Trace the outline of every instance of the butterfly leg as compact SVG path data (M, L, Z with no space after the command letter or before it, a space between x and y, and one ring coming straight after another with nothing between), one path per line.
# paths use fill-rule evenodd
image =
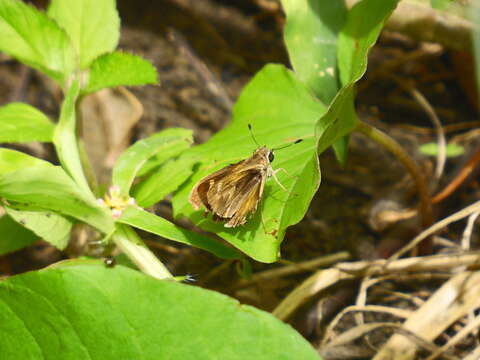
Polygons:
M287 191L287 189L281 184L276 175L277 172L281 170L285 171L286 173L286 170L282 168L278 168L280 169L277 169L271 172L271 175L279 186L285 191Z
M298 178L298 176L292 175L288 172L287 171L287 170L283 168L279 168L275 170L272 172L277 173L279 171L283 171L285 174L291 178Z

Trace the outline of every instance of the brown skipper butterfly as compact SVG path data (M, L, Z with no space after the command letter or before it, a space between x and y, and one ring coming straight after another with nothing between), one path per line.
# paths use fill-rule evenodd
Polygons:
M254 141L258 147L251 157L236 163L227 166L203 178L195 185L190 194L189 201L196 211L203 205L207 212L212 212L214 221L225 221L224 227L236 227L245 224L248 219L256 210L259 202L262 197L266 180L270 177L273 177L280 187L286 191L285 187L277 180L276 173L281 170L286 171L282 168L273 170L271 164L274 159L274 150L278 150L303 141L301 139L280 148L274 149L269 149L265 146L260 146L253 135L250 124L247 125Z

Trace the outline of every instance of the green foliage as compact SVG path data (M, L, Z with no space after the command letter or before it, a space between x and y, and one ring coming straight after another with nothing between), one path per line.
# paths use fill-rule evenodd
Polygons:
M59 266L10 278L0 283L0 320L3 334L0 339L3 360L16 359L59 358L60 353L62 359L165 359L319 359L316 351L294 330L269 314L238 302L218 293L169 281L160 281L124 267L107 268L101 263L75 261L64 263Z
M348 13L346 22L339 34L337 49L338 65L342 87L329 107L328 111L321 117L317 123L315 132L318 140L318 151L322 152L333 143L339 140L354 129L358 120L354 108L354 84L362 77L366 70L368 52L376 41L384 23L397 4L399 0L387 0L380 2L373 0L363 0L355 5ZM346 154L344 146L338 146L337 154Z
M133 188L133 196L138 204L143 207L148 207L164 199L168 194L172 193L179 188L181 184L190 177L193 172L193 167L196 162L196 159L186 158L176 159L167 161L166 163L155 168L140 182Z
M176 214L187 215L203 229L214 232L254 259L269 262L277 260L287 227L301 221L320 182L317 154L333 144L340 160L346 157L346 136L354 128L357 120L354 108L354 83L365 73L367 52L375 41L386 17L394 8L396 1L377 2L364 0L348 12L342 2L303 3L283 0L288 19L285 38L295 73L277 65L265 66L245 89L235 107L232 123L205 144L189 149L193 136L189 130L170 129L134 143L119 159L113 168L112 183L118 187L121 198L104 203L122 215L113 217L111 210L97 203L84 174L85 160L80 157L76 107L81 96L106 87L157 83L157 74L151 64L136 56L114 51L118 41L119 23L113 0L68 2L64 0L53 0L46 15L15 0L0 1L0 49L54 78L64 87L65 95L58 124L54 127L44 115L24 104L13 104L0 109L1 141L53 141L62 168L11 150L0 149L0 198L8 201L7 214L0 219L0 229L14 235L1 237L0 253L11 252L41 237L60 249L66 247L73 221L89 224L108 238L119 241L120 231L131 246L140 246L139 254L147 250L130 227L147 231L171 240L198 247L226 259L242 259L246 273L249 265L235 250L205 236L183 229L164 219L134 206L123 208L121 203L132 193L142 207L152 205L180 187L173 200ZM0 338L0 347L5 358L57 357L61 350L62 358L154 358L174 354L175 358L265 358L318 358L314 350L295 332L269 315L249 307L244 307L223 296L172 282L161 282L118 266L113 269L77 262L12 278L0 283L0 322L8 335ZM235 229L227 229L194 211L188 202L188 196L194 184L204 176L226 165L249 157L256 147L246 125L252 124L256 139L270 148L280 147L300 138L303 142L277 152L273 167L285 169L288 175L279 172L279 179L288 191L283 191L274 181L268 181L258 211L246 225ZM130 258L144 270L149 266ZM18 338L27 339L19 348Z
M54 128L53 123L42 112L27 104L21 103L11 103L0 108L0 142L6 143L11 142L27 142L36 141L51 142Z
M106 87L111 87L123 85L127 86L154 84L158 83L157 76L157 72L151 63L140 57L135 55L122 52L113 52L101 56L95 59L91 65L87 87L82 92L87 93L94 92Z
M337 68L337 40L338 34L344 23L347 11L345 5L342 1L312 1L282 0L282 4L287 17L284 33L285 42L289 53L290 60L299 80L304 82L324 104L328 105L337 93L339 85L339 78Z
M78 81L74 81L68 90L61 108L59 122L55 128L53 142L55 146L59 160L64 168L84 191L89 192L90 189L83 171L83 166L80 155L78 151L78 139L76 131L76 104L80 90Z
M83 86L82 93L89 93L107 87L126 85L134 85L153 84L157 82L157 72L149 62L135 55L118 52L113 52L118 44L120 23L114 0L83 0L79 1L59 0L52 0L46 14L18 0L1 0L0 5L0 50L11 55L20 61L50 76L66 89L70 86L72 77L78 77L82 70L89 72L88 81Z
M9 149L0 148L0 175L8 174L8 173L25 168L36 166L40 166L48 164L48 163L42 160L28 155L21 152Z
M269 65L262 69L244 89L234 109L232 123L213 137L210 141L187 152L184 156L196 159L201 163L197 173L183 185L173 200L176 215L187 215L201 228L214 232L256 260L270 262L278 258L280 245L287 227L301 221L319 184L319 171L316 156L333 144L340 160L345 160L347 142L345 138L356 126L357 118L354 106L354 85L365 71L368 51L376 40L385 20L396 6L397 1L389 0L379 4L374 1L364 0L347 12L343 4L336 2L315 3L284 0L283 4L287 15L287 24L285 38L295 74L279 66ZM304 142L277 152L273 168L283 168L292 176L280 176L280 180L287 189L286 193L273 181L268 182L258 211L248 223L240 228L228 229L193 210L187 199L194 184L204 176L220 168L248 157L256 147L249 139L248 123L252 124L254 133L261 143L271 149L303 137ZM343 88L339 87L338 70ZM312 97L310 90L318 99ZM329 104L328 109L322 103Z
M156 165L161 165L162 162L168 160L173 154L177 154L182 151L192 143L192 134L191 130L171 128L160 132L153 135L148 138L140 140L128 148L118 159L113 169L112 176L112 183L120 188L120 195L128 195L134 179L146 162L157 154L162 154L154 160Z
M200 164L198 170L182 187L174 197L173 202L176 215L186 215L202 228L215 233L258 261L271 262L277 259L280 245L287 227L301 220L311 200L319 185L319 172L313 129L316 121L325 108L321 103L315 100L303 83L296 79L292 72L279 65L266 65L244 89L234 108L232 123L214 136L205 144L193 148L181 156L196 159ZM238 228L226 228L221 224L212 222L210 218L205 218L202 211L194 211L188 201L189 194L195 183L203 177L222 167L250 156L257 147L246 125L253 124L253 133L260 143L270 148L275 148L303 138L303 142L278 151L272 164L274 168L284 168L290 175L280 172L278 178L288 191L283 191L272 179L267 181L263 198L255 215L244 225Z
M375 41L386 18L396 5L397 1L389 0L379 3L371 0L363 0L348 11L342 2L306 3L283 0L287 18L285 39L295 73L277 65L267 65L246 87L234 109L232 124L214 136L208 143L188 150L192 140L190 130L170 129L134 143L118 160L113 170L112 183L120 189L120 196L135 195L140 206L151 206L181 186L174 198L175 213L188 216L203 229L214 232L250 256L260 261L275 262L287 227L301 220L320 181L317 154L333 144L340 160L345 160L347 142L345 136L355 128L357 120L354 108L354 84L365 72L368 51ZM156 72L150 63L136 56L114 51L118 41L119 22L114 0L83 0L72 4L65 0L52 0L47 15L16 0L5 0L0 7L0 34L17 34L16 43L0 42L0 48L63 82L66 92L59 121L53 132L53 141L63 169L44 164L35 164L36 174L21 164L36 162L16 154L12 156L21 160L20 165L11 165L10 152L0 153L0 188L2 196L14 202L16 211L50 211L88 223L106 234L112 233L114 220L108 218L108 211L96 203L85 176L76 131L76 105L81 95L109 86L156 83ZM194 211L188 201L188 196L194 184L202 177L226 165L247 158L256 148L247 129L250 122L257 139L272 149L302 138L304 142L277 152L274 168L283 168L288 173L279 173L280 182L288 189L284 191L274 181L268 181L258 211L246 225L236 229L227 229ZM26 105L12 104L0 110L0 125L15 123L6 140L51 140L53 126L46 117ZM162 236L187 243L190 235L179 238L180 228L151 215L150 231L158 234L169 229L178 235ZM147 229L145 214L139 212L128 220ZM30 31L39 27L43 36L29 35L23 26L27 20ZM47 198L34 188L35 180L50 194ZM64 195L71 200L61 207ZM198 171L191 176L195 163ZM46 49L52 41L56 46ZM80 78L81 71L89 74Z
M115 0L84 0L80 1L60 0L51 0L47 14L59 25L63 28L68 35L75 50L80 69L84 69L88 68L93 60L100 55L113 51L117 47L120 31L120 20L115 7Z
M90 194L81 191L71 178L65 172L62 168L31 157L31 161L23 160L21 164L14 161L8 166L0 166L4 170L0 172L0 197L8 201L13 208L24 210L36 210L53 211L72 217L89 224L108 234L113 228L113 223L108 213L98 205L94 197ZM14 150L0 149L0 158L21 159L20 155L16 157L10 155Z
M63 85L73 70L75 62L74 50L66 33L58 26L56 22L49 18L43 13L28 5L18 0L1 0L0 5L0 50L18 59L28 65L48 75Z
M249 256L259 261L272 262L278 259L286 229L302 219L320 183L318 154L332 145L341 161L346 158L347 136L358 122L354 106L354 85L365 72L368 52L375 42L386 19L396 6L398 0L363 0L347 11L343 1L306 1L282 0L287 17L285 40L294 71L279 65L267 64L245 88L234 108L232 123L203 145L192 147L192 131L183 129L168 129L136 142L121 155L113 169L112 182L119 190L111 190L101 206L84 174L88 159L80 156L76 107L83 95L111 86L152 84L157 82L157 73L151 64L138 56L115 51L119 35L119 20L114 0L52 0L46 15L18 0L0 0L0 49L56 80L65 94L58 123L54 125L45 115L26 104L11 104L0 108L0 141L53 141L61 166L56 166L17 151L0 149L0 198L7 214L0 218L0 254L13 251L42 238L61 249L66 246L73 222L86 223L118 245L143 272L156 260L131 228L137 228L168 239L200 248L226 259L241 259L247 274L249 268L245 258L226 244L187 230L131 204L129 196L133 195L141 206L151 206L173 192L174 214L188 217L203 229L215 233ZM302 338L287 326L261 311L242 306L221 295L171 282L162 282L118 266L112 269L92 263L73 262L45 270L11 278L0 283L0 323L7 336L0 337L1 359L46 357L79 358L203 358L302 359L317 358L316 354ZM276 173L285 190L269 178L257 211L243 227L229 228L214 222L201 211L194 211L187 200L192 188L201 178L227 165L248 158L257 147L246 125L252 123L254 136L262 144L273 150L303 138L301 143L276 151L272 167L286 171ZM164 279L170 275L163 266L154 266Z
M72 226L72 222L62 216L50 211L19 211L7 206L3 206L9 216L17 222L33 232L40 238L48 242L62 251L67 245L70 237L70 233Z
M221 243L200 234L181 228L166 220L160 217L133 206L129 206L118 220L119 223L130 225L134 227L157 235L167 239L194 246L210 252L218 257L226 259L234 259L239 258L238 253Z
M348 14L346 22L339 35L338 46L338 64L340 71L340 79L343 86L356 82L362 77L366 70L368 52L375 43L386 20L396 7L398 0L385 0L381 2L373 0L362 0L352 7Z
M13 252L29 245L38 240L38 237L34 233L18 223L9 216L8 215L4 215L0 217L0 256Z

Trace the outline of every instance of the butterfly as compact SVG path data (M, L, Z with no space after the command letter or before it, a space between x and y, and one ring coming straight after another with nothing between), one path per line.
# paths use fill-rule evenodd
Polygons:
M212 212L214 221L225 221L224 226L228 228L233 228L245 224L250 216L256 211L259 202L262 197L264 191L265 183L268 178L273 177L280 187L286 191L285 187L279 182L276 173L281 170L286 171L282 168L274 170L271 165L274 159L274 150L259 145L252 133L253 138L258 147L251 157L233 164L227 166L201 179L193 188L190 194L189 201L196 211L203 205L207 212ZM302 138L292 143L276 150L301 142ZM248 127L251 133L251 126L249 123Z

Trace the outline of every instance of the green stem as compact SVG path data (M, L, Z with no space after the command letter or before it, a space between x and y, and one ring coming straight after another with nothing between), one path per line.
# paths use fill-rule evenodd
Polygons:
M124 225L118 225L117 230L112 238L113 241L127 256L141 271L153 277L160 279L173 279L172 275L168 270L158 259L142 241L135 232L135 231L128 226Z
M409 155L400 144L399 144L392 138L378 129L362 121L358 121L356 129L358 131L377 143L383 146L388 150L403 164L414 180L420 199L420 203L419 210L422 217L422 224L426 227L433 223L433 217L431 203L428 188L424 176L414 160Z

